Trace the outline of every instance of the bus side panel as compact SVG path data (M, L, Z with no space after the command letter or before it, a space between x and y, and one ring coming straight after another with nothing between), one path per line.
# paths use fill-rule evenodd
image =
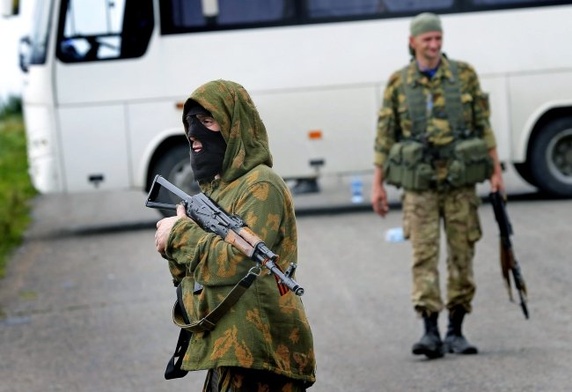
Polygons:
M501 162L505 162L510 161L511 155L511 126L509 112L509 104L507 90L507 81L506 77L496 76L486 76L481 79L481 87L483 91L489 95L489 102L491 115L490 120L497 144L497 152Z
M276 170L286 179L309 178L316 176L317 170L309 163L314 160L323 160L325 164L320 170L320 174L339 174L356 172L372 167L373 157L373 143L379 90L378 86L361 86L352 88L342 88L320 91L315 90L305 91L297 90L251 93L269 134L270 145ZM181 110L176 107L177 102L173 99L156 102L136 103L128 105L129 138L131 142L130 154L133 158L130 164L131 170L135 174L134 187L144 186L149 157L150 143L157 144L157 135L162 134L169 136L173 134L164 130L179 129L182 136ZM322 137L314 139L309 136L315 131L321 131Z
M517 74L509 78L510 95L514 99L510 99L511 121L513 125L513 162L525 162L530 134L537 120L543 113L552 108L572 105L572 71L555 71L550 73L536 74Z
M25 123L27 142L27 149L30 177L35 188L41 193L62 192L65 188L59 159L57 159L60 155L55 131L56 127L53 116L53 108L48 105L43 105L29 104L24 107Z
M253 92L252 96L257 105L268 132L276 170L286 179L315 176L317 170L310 165L311 160L324 160L324 166L320 168L320 174L344 174L373 168L373 143L375 135L375 128L378 97L378 86L361 85L318 90L293 90L268 93ZM310 137L315 131L321 131L321 138Z
M130 174L128 170L128 143L126 136L125 114L123 105L108 105L106 106L69 107L60 109L59 113L60 117L61 133L64 171L68 180L67 186L69 192L84 191L91 191L95 189L126 189L130 181Z
M140 189L144 189L147 176L148 165L155 148L161 143L161 140L174 135L173 130L177 129L179 131L175 135L184 136L184 131L182 120L182 110L178 109L176 99L170 100L163 100L155 102L135 103L128 105L128 128L130 143L130 166L131 170L134 174L133 187ZM183 103L185 99L182 99L178 102ZM157 173L150 173L153 175Z

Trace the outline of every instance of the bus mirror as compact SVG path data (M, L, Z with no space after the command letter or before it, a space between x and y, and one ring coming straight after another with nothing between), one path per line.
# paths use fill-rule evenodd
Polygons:
M207 18L217 17L219 13L218 0L201 0L203 16Z
M27 73L29 64L29 58L31 43L29 36L25 36L20 39L19 44L18 52L19 56L19 66L23 73Z
M0 0L0 11L3 17L8 17L17 16L19 13L19 0Z

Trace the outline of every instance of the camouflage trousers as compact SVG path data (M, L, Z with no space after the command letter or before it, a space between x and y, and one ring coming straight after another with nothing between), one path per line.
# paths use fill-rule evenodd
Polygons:
M209 369L207 375L203 389L203 392L271 392L275 391L286 392L303 392L307 390L304 381L295 380L266 371L261 370L232 367L220 367L215 369Z
M417 313L421 315L441 311L445 307L449 309L457 305L463 306L468 313L472 310L471 303L476 289L473 273L473 260L475 252L475 244L482 236L478 207L481 202L476 193L474 186L435 191L433 190L418 192L406 191L403 196L403 213L404 235L410 240L413 250L412 275L413 280L412 295L412 303ZM439 263L441 235L441 222L443 222L443 231L446 237L447 253L446 263L447 273L446 289L447 293L445 306L441 294L439 275Z

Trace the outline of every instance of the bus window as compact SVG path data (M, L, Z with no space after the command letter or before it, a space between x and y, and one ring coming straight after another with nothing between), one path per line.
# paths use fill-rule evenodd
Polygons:
M59 29L58 58L64 62L76 62L139 57L144 53L148 44L153 27L153 17L152 0L137 1L133 0L117 0L113 2L104 2L93 0L80 2L81 7L75 7L76 2L71 0L62 3L63 22Z
M553 3L553 0L470 0L473 4L478 6L481 5L493 6L516 5L520 5L520 4L524 5L533 3L534 5L538 5L541 3Z
M384 0L386 7L389 12L397 13L431 11L435 11L452 8L454 4L454 0Z
M239 24L260 23L277 21L292 15L287 15L286 0L253 0L245 2L238 2L235 0L219 0L219 8L218 23L222 25Z
M336 18L359 17L381 15L385 13L408 13L433 10L447 10L453 7L455 0L356 0L307 0L307 13L310 18Z
M385 11L384 0L308 0L307 5L308 16L312 18L333 17L340 17L364 15L376 14Z
M173 1L171 2L172 10L172 25L177 28L194 27L198 27L206 25L206 19L202 10L202 5L200 0L190 0L185 2Z
M161 2L162 34L168 34L195 31L205 31L234 28L248 28L252 27L284 24L284 22L294 20L295 14L294 3L290 0L250 0L246 1L226 0L189 0L183 1L171 0Z

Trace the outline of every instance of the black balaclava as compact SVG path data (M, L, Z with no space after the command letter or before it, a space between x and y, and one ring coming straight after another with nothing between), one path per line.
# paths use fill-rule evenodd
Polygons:
M199 113L212 116L205 108L199 107L203 111L191 110L187 116L189 143L191 136L202 143L202 148L200 152L195 152L191 147L190 156L191 166L196 180L200 182L213 180L216 175L221 173L226 147L226 143L221 132L214 132L205 127L195 115Z

